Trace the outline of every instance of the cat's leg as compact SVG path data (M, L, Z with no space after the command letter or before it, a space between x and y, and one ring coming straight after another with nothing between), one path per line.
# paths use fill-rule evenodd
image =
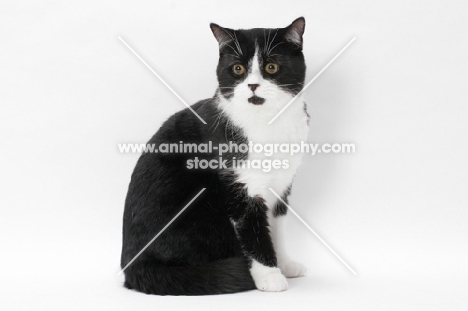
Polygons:
M304 276L306 272L306 268L301 263L291 260L286 251L286 218L287 214L285 213L280 215L273 213L269 213L269 217L270 231L274 247L277 257L277 264L280 269L285 276L289 278Z
M250 272L257 288L264 291L283 291L287 289L287 281L277 266L277 260L270 234L268 229L267 208L262 199L258 197L246 197L242 209L242 215L232 217L238 238L244 253L250 261Z

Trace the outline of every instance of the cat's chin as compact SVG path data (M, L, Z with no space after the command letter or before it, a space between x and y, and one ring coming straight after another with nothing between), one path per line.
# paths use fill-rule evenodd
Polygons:
M264 104L265 100L264 98L254 95L255 96L253 96L249 98L248 97L248 102L253 104L256 105L260 105Z

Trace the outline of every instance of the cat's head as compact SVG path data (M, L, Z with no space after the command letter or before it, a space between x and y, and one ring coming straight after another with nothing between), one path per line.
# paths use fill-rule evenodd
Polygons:
M271 107L282 107L303 88L306 68L302 51L305 20L301 16L286 28L268 29L258 28L246 30L235 30L222 27L216 24L210 24L213 33L219 44L219 62L217 68L217 74L219 85L219 98L241 105Z

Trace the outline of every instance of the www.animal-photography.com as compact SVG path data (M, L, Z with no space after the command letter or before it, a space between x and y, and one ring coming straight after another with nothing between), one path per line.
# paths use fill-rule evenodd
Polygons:
M5 1L0 4L0 57L1 195L0 242L3 250L0 263L3 268L0 304L3 310L274 310L465 310L468 306L465 293L468 287L468 222L468 136L466 96L468 43L467 2L420 1L256 1L54 1L40 1Z

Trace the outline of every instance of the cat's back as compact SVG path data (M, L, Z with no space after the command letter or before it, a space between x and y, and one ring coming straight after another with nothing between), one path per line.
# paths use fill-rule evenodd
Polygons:
M162 125L156 133L150 140L149 143L156 142L168 142L166 143L185 141L187 140L192 141L201 140L202 138L203 126L207 126L192 112L195 111L203 120L207 119L211 119L213 106L211 104L212 99L204 99L190 106L193 109L186 108L177 112L168 118Z

